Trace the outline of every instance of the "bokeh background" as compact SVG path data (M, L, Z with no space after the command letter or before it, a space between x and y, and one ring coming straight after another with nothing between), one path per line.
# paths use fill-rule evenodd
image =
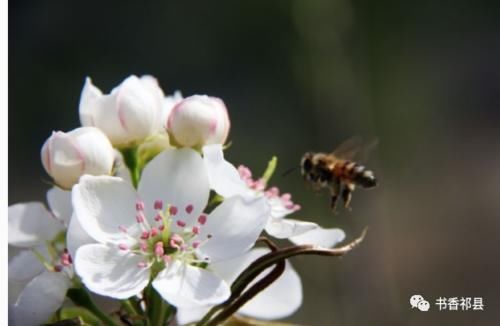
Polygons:
M52 130L69 130L79 125L77 107L85 76L91 76L96 85L106 92L131 73L156 75L167 94L180 89L184 95L204 93L224 98L233 124L230 137L234 145L226 152L230 162L244 163L260 174L272 154L279 157L279 172L296 165L306 150L329 151L350 136L378 137L380 142L367 164L376 172L381 184L376 190L355 192L352 212L329 213L327 193L318 196L306 189L298 173L283 177L277 173L271 182L293 195L304 208L294 216L345 229L350 239L357 237L365 226L370 226L368 235L362 246L340 260L309 256L292 260L304 283L304 305L288 321L305 325L498 325L500 321L499 249L500 227L500 3L492 1L361 1L357 0L233 1L31 1L10 1L9 7L9 203L44 199L47 179L39 160L39 149ZM438 312L434 302L439 297L484 297L485 312ZM423 313L410 309L408 301L412 294L421 294L431 302L431 311Z

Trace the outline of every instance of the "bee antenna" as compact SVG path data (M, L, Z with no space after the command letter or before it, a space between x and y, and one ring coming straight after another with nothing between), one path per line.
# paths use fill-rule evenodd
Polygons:
M298 169L300 167L296 166L295 167L287 169L287 170L282 173L282 177L289 175L290 173Z

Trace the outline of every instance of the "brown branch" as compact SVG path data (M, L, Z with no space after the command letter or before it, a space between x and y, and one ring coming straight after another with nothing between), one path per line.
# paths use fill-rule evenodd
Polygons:
M342 256L349 252L362 242L366 234L367 230L366 228L359 237L351 242L341 247L329 249L313 245L299 245L283 248L260 257L247 267L238 277L233 283L231 287L231 290L236 292L241 291L242 282L249 278L253 280L261 271L273 265L277 262L298 255L310 255L333 256Z
M341 256L349 252L362 242L367 232L366 227L360 236L349 243L341 247L330 249L321 247L314 245L296 245L280 249L270 240L265 237L257 239L268 245L272 251L267 254L262 256L249 265L237 278L231 285L231 297L223 303L212 308L197 325L213 326L227 319L247 302L277 279L284 271L286 259L299 255ZM277 266L267 276L257 282L249 289L243 293L248 285L265 270L273 265ZM221 308L222 312L218 313Z
M283 260L277 263L276 262L276 267L267 275L263 278L257 282L249 289L239 296L236 300L226 307L209 322L206 326L213 326L218 325L235 313L245 304L270 285L280 277L283 273L285 269L286 264L285 260Z

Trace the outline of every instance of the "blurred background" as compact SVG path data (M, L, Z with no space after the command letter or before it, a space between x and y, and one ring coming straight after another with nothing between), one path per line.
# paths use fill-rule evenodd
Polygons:
M361 1L357 0L275 1L154 1L118 2L53 0L9 2L9 203L44 199L48 187L38 152L52 130L68 130L79 126L78 103L85 76L89 76L106 93L130 74L152 74L158 78L166 95L180 89L185 96L198 93L222 97L229 109L232 126L230 137L233 143L226 155L230 162L247 164L258 175L273 154L279 157L279 168L271 182L290 193L304 209L291 216L345 229L349 240L358 236L366 225L370 230L362 246L341 259L308 256L292 260L304 283L304 305L287 321L307 325L498 325L500 321L499 245L500 217L500 3L492 1ZM366 163L380 179L380 187L370 191L357 190L354 196L352 213L341 209L338 215L330 214L328 194L316 195L306 187L298 173L282 177L280 172L297 165L305 150L328 151L352 135L379 138L379 146ZM438 312L434 302L439 297L483 297L486 311ZM409 297L419 293L432 303L428 313L410 309Z

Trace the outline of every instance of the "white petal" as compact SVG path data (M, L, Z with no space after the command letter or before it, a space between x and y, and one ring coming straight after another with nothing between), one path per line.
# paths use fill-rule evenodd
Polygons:
M174 261L170 267L160 272L152 284L153 286L163 298L171 304L177 307L188 307L204 305L214 305L225 301L230 295L230 289L227 283L213 273L207 270L182 263L178 261Z
M215 107L217 110L217 124L216 129L214 135L208 140L207 144L224 144L226 141L229 133L230 127L230 122L228 113L227 108L223 100L219 98L215 97L209 97L213 102L217 104Z
M179 308L178 307L176 315L177 323L180 325L185 325L193 323L201 320L204 315L209 311L212 306L203 306L199 307Z
M271 207L271 216L275 218L282 218L286 216L295 212L297 210L287 208L283 203L282 199L279 197L273 197L268 199L268 202Z
M166 204L177 206L179 212L177 218L182 219L189 225L195 221L206 206L209 194L209 185L207 173L201 156L195 151L191 149L185 148L183 149L172 149L164 151L153 159L145 168L142 173L141 179L138 188L138 192L145 203L147 216L154 217L155 213L154 209L154 200L161 200ZM192 205L193 209L190 214L186 213L185 209L188 205Z
M218 144L204 146L203 149L204 161L207 168L211 188L220 195L224 197L229 197L237 195L246 195L250 193L250 190L241 178L237 169L231 164L224 159L222 145Z
M69 189L76 183L77 183L80 176L84 173L85 167L85 158L75 139L68 133L60 131L55 131L44 143L41 150L41 155L43 164L46 171L55 181L60 186Z
M308 231L315 229L319 227L316 223L308 222L285 218L271 218L265 228L266 232L270 235L279 239L283 239L302 234Z
M47 201L50 209L53 214L66 225L69 225L69 220L72 214L73 209L71 203L71 191L66 191L58 187L53 187L47 191Z
M162 105L160 122L159 127L160 132L165 132L166 130L166 125L170 114L175 105L180 102L183 98L183 97L180 91L176 91L173 95L166 96L163 101Z
M154 76L148 75L143 75L139 79L145 89L147 89L150 93L155 99L159 107L163 105L164 98L165 96L162 89L161 88L158 81Z
M124 161L123 156L118 150L114 150L115 160L115 167L114 165L115 172L115 176L121 178L131 184L132 184L132 181L130 173Z
M117 247L98 244L88 244L80 247L77 251L75 261L75 268L76 272L81 278L86 287L98 294L118 299L125 299L138 294L143 290L148 283L150 272L148 268L138 266L139 262L143 261L143 257L129 252L121 251Z
M44 271L45 269L41 262L37 258L34 253L30 250L23 250L17 255L9 261L8 266L8 273L9 281L12 280L18 282L28 282L36 276Z
M345 234L343 230L336 228L328 229L324 229L318 226L318 228L304 233L300 235L289 238L290 241L298 245L306 244L310 244L326 248L330 248L333 247L340 242L344 240Z
M234 282L239 274L245 269L254 261L260 257L268 253L270 251L264 248L253 248L253 249L234 258L222 261L211 263L210 267L216 274L220 276L230 284Z
M276 319L283 318L292 314L299 308L302 302L302 287L300 278L289 262L287 262L284 272L277 280L242 307L238 312L259 319ZM242 271L248 267L252 262L270 251L264 248L255 248L239 257L229 260L212 264L210 266L217 274L222 276L228 283L232 283ZM264 277L271 271L273 267L267 269L256 278L251 284L252 284Z
M264 197L257 198L250 200L246 200L236 195L225 200L208 216L206 224L201 227L200 239L205 239L209 234L211 237L200 249L201 256L208 256L211 261L215 261L232 258L241 254L251 248L261 233L268 220L269 214L269 207Z
M33 247L44 243L45 241L52 240L63 228L62 224L57 221L47 210L44 205L38 202L30 202L26 203L19 203L8 207L8 242L12 245L22 247Z
M297 273L289 263L287 263L283 274L273 283L267 288L243 306L239 311L239 313L255 318L268 320L284 318L292 314L301 306L303 297L302 294L302 286L300 278ZM271 270L263 272L268 274Z
M91 78L87 77L82 91L80 99L79 108L80 121L83 126L95 126L95 111L97 107L96 104L98 100L102 97L102 92L96 87L92 83Z
M156 130L157 122L160 117L161 101L164 95L158 87L153 91L150 81L140 79L135 76L130 76L123 81L117 89L116 96L116 105L120 119L127 134L132 140L137 140L145 138Z
M16 325L39 325L47 321L50 316L61 306L65 298L66 293L70 285L68 277L63 273L46 271L35 278L28 284L21 293L14 307L14 320Z
M150 81L140 79L135 76L130 76L123 81L120 85L114 88L110 94L104 95L96 88L92 84L88 78L82 93L80 104L80 119L83 125L97 127L103 131L114 145L123 145L132 141L141 140L154 132L157 125L160 114L160 107L163 94L159 88L153 93Z
M137 199L136 193L132 186L121 178L105 176L94 176L86 175L81 178L79 183L73 187L72 196L72 201L75 215L84 230L92 237L99 242L106 243L106 242L119 243L123 242L130 243L130 239L125 237L120 230L120 225L131 231L136 229L137 223L135 219L136 213L135 206Z
M72 130L66 133L59 131L52 134L43 145L41 154L44 167L49 175L54 179L57 184L65 189L71 189L72 186L77 183L80 177L85 174L98 175L109 175L112 169L114 159L112 146L105 134L97 128L93 127L81 127Z
M67 232L66 237L66 245L68 250L71 255L71 257L75 257L77 249L81 246L97 242L91 237L87 233L80 224L79 220L74 216L73 216L70 221Z
M155 128L158 132L165 131L164 127L166 119L166 117L164 121L163 116L164 104L165 96L156 78L150 75L144 75L140 77L141 84L142 82L143 87L147 89L155 100L157 108L158 108L157 117L154 122L155 122Z
M13 309L13 307L17 300L20 294L27 284L29 282L20 281L16 281L9 279L8 284L8 295L9 313L9 317L13 316L13 310L11 315L11 306Z
M84 160L84 170L82 174L88 174L97 176L100 175L110 175L113 167L114 159L114 151L112 145L107 137L100 129L93 127L80 127L68 132L75 144L79 152L82 156Z
M113 145L120 145L129 142L131 139L127 133L124 124L124 120L120 118L119 112L117 106L117 93L115 92L114 94L104 95L97 101L95 103L94 115L93 117L95 126L103 131L109 139Z
M216 98L203 95L194 95L184 99L175 106L170 113L167 123L167 127L170 134L178 144L188 147L200 147L206 144L224 143L228 134L230 125L226 107L221 99Z

